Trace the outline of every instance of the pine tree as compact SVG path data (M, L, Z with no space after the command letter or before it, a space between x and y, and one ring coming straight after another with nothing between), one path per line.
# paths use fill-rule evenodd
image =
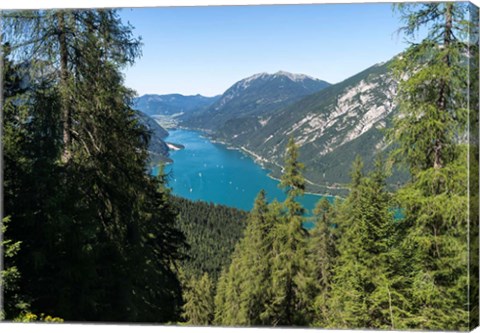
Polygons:
M226 292L227 285L228 271L229 267L223 269L218 279L216 286L216 291L214 299L214 317L213 324L218 325L222 325L226 316L227 307L226 304Z
M1 228L2 237L0 245L4 257L5 265L2 265L2 269L0 272L0 287L3 293L4 302L0 311L0 320L5 320L6 317L14 318L21 314L24 311L28 309L28 304L19 292L18 280L20 277L20 273L18 269L15 265L15 257L20 249L21 243L20 241L14 242L8 238L8 234L6 234L7 228L7 224L11 222L9 216L2 219Z
M186 325L200 326L212 324L214 316L214 307L213 284L206 272L201 278L192 277L189 282L184 293L184 298L183 313L182 315L186 321Z
M6 170L6 210L16 222L11 229L12 239L22 241L23 247L18 259L18 267L23 272L19 287L33 299L31 310L59 315L67 320L164 322L178 320L181 308L181 291L174 264L181 258L179 250L183 245L183 235L175 229L175 216L163 178L154 179L146 174L148 132L139 123L130 106L134 93L124 87L121 69L138 55L139 41L132 37L131 27L122 24L115 10L87 10L83 11L47 11L13 14L5 21L8 40L17 53L10 58L21 62L16 66L28 73L19 79L12 75L7 79L16 89L6 101ZM62 64L64 55L62 42L67 44L67 65ZM71 134L68 144L65 138L65 131ZM19 55L23 52L32 58L26 59ZM61 74L66 67L67 79Z
M409 167L412 181L397 194L405 217L401 224L404 230L402 250L410 264L403 273L407 284L402 292L412 304L407 310L406 324L410 327L425 329L441 329L460 330L468 328L468 308L465 301L467 290L467 238L468 210L466 157L463 137L467 131L468 111L467 107L468 71L466 59L472 56L468 36L472 23L467 18L469 7L466 3L449 3L399 5L406 25L404 29L407 36L413 36L420 28L427 28L428 36L419 43L412 44L396 62L394 68L400 80L398 99L400 115L396 120L392 136L400 148L394 154Z
M276 221L266 201L266 194L262 189L255 200L254 206L248 220L243 243L243 250L242 257L243 269L240 299L239 324L254 326L265 324L262 319L262 315L265 310L265 305L268 301L268 291L270 285L272 242L271 234Z
M272 302L268 306L266 313L270 323L275 326L291 326L308 325L312 309L310 294L310 283L306 260L307 260L307 231L303 228L304 216L304 209L296 198L304 194L305 186L305 181L302 174L303 164L298 161L298 148L293 138L290 138L286 150L284 171L279 185L285 190L287 197L283 204L284 210L282 218L273 231L274 235L272 267Z
M254 206L248 218L244 237L237 246L232 259L232 263L227 271L223 273L219 281L216 300L217 306L216 322L219 324L255 326L269 324L264 318L265 308L269 301L269 291L271 283L271 276L272 230L277 221L278 207L277 202L267 205L265 192L261 190L255 201ZM232 288L230 290L225 291L225 288Z
M312 266L311 271L313 281L315 281L315 301L314 305L315 313L315 318L312 324L317 327L323 327L328 321L329 316L328 312L327 301L330 296L330 292L332 281L334 268L337 255L337 237L335 221L335 209L330 203L328 199L324 196L317 204L313 212L315 225L311 231L308 243L308 263Z
M396 59L393 68L400 81L397 98L401 116L396 118L392 137L399 146L395 154L398 159L407 162L413 178L420 171L432 168L439 169L458 156L457 137L465 132L467 119L466 96L468 68L464 65L465 57L469 53L468 40L469 24L466 19L468 4L447 2L431 4L401 4L397 6L406 24L401 30L408 37L415 37L418 30L424 27L428 28L428 36L419 43L412 42L411 46Z
M361 171L362 163L356 162L352 172L353 180L351 193L342 205L338 217L338 222L341 227L341 235L338 247L339 255L334 270L334 275L329 306L332 312L328 326L339 328L375 328L392 329L399 327L397 319L401 305L401 295L396 291L397 281L393 267L398 254L393 250L395 239L393 213L390 208L390 197L385 188L385 173L381 160L377 158L376 169L367 177L361 177Z
M92 49L86 49L85 44L90 42L93 33L98 32L105 38L103 43L94 51L100 54L102 60L111 60L118 64L132 63L139 54L140 41L134 38L131 31L131 27L121 24L116 12L111 10L83 11L61 10L40 10L36 11L15 11L2 14L2 30L4 37L11 44L13 55L22 61L29 60L31 71L42 72L43 77L58 83L59 104L62 133L62 160L65 164L71 158L75 134L75 119L78 111L75 106L77 98L72 98L75 94L75 80L81 75L85 74L84 69L78 68L91 53ZM52 68L60 68L57 72Z

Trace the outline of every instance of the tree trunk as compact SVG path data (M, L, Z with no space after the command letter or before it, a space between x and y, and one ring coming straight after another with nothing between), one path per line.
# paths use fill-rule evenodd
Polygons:
M68 69L68 53L66 35L66 29L64 12L58 10L57 14L58 24L58 37L60 56L60 80L61 102L62 121L63 131L63 147L62 160L65 164L71 159L71 126L72 122L68 91L68 80L69 76Z

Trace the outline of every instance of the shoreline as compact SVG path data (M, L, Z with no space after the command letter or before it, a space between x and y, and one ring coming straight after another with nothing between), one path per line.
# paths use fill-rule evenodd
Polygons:
M283 169L279 165L270 162L266 160L262 157L249 150L242 146L238 147L232 145L219 139L215 139L208 136L209 135L208 131L201 129L184 127L182 126L177 126L172 130L182 130L195 131L201 133L200 136L207 139L211 142L215 144L219 144L230 150L236 150L240 152L250 158L255 164L259 166L264 170L268 172L267 175L270 178L276 181L280 182L280 180L271 174L275 171L267 168L264 164L264 162L269 163L276 166L281 169ZM339 198L343 198L342 196L330 194L313 192L309 191L304 191L305 194L313 195L323 197ZM305 182L313 186L329 188L327 187L313 182L304 177L305 178ZM330 190L348 190L345 188L339 188L335 189L333 188Z

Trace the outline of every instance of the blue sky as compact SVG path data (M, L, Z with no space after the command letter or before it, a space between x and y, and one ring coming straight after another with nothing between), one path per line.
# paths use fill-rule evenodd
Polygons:
M193 7L122 9L120 14L124 22L130 22L135 28L134 33L143 39L143 55L134 66L125 70L126 85L136 90L140 96L147 93L165 94L178 93L188 95L199 94L210 96L221 94L235 82L258 72L276 72L280 70L306 74L333 83L339 82L378 62L386 61L406 48L403 37L395 33L401 24L398 15L393 12L390 4L316 4L318 5Z

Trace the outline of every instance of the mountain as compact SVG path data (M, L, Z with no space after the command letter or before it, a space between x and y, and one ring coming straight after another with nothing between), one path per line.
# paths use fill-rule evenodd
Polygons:
M230 127L229 133L233 135L232 130L240 130L246 122L250 121L249 118L256 118L267 114L271 114L285 106L297 101L306 96L319 91L329 86L329 83L301 74L294 74L280 71L274 74L260 73L239 81L232 86L215 102L211 106L187 119L183 118L182 125L189 127L213 131L219 131L225 126Z
M351 164L357 153L364 158L366 169L372 168L374 156L377 152L387 149L384 140L384 129L390 125L396 109L394 98L397 86L389 71L389 63L381 63L373 66L344 81L305 97L280 109L266 109L250 117L245 117L243 125L234 127L227 124L211 133L213 138L243 150L269 169L273 170L273 177L279 177L286 144L290 136L294 137L300 146L300 159L305 165L305 175L310 183L309 189L324 192L340 188L350 181L349 174ZM397 172L389 182L396 182L403 179L402 174ZM242 113L241 109L229 111Z
M199 95L191 96L186 96L179 94L160 95L148 94L135 99L134 104L134 108L135 108L150 116L155 115L172 115L184 113L187 113L207 107L214 103L220 96L212 97L207 97Z
M147 115L141 111L137 111L137 115L139 122L147 128L150 133L150 140L149 144L148 149L150 156L150 161L155 164L161 162L173 162L169 157L169 149L167 145L164 140L169 134L164 128L160 126L157 122Z

